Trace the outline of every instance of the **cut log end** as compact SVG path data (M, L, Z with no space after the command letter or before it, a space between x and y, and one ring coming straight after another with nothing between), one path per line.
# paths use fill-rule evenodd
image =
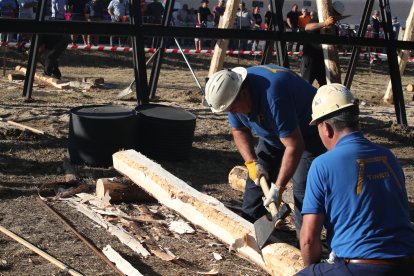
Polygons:
M246 167L242 166L235 166L230 172L228 178L229 183L232 188L239 191L244 192L246 183L246 180L248 176L248 171Z
M408 84L406 87L406 91L409 92L413 92L414 90L414 85L412 84Z
M111 197L110 203L129 202L146 202L154 200L151 196L136 185L131 182L129 183L121 179L111 178L102 178L97 180L96 187L96 194L97 198L102 200L105 196L106 193Z

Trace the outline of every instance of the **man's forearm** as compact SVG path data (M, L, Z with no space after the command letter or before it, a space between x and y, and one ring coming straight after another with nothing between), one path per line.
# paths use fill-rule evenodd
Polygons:
M320 240L315 240L310 243L306 242L306 241L302 243L302 239L301 242L301 252L304 263L305 266L309 266L311 264L315 263L319 263L321 258L321 244Z
M252 136L250 131L246 128L241 128L239 129L233 128L232 131L234 141L237 148L243 158L245 162L251 161L256 159L256 157L252 141Z

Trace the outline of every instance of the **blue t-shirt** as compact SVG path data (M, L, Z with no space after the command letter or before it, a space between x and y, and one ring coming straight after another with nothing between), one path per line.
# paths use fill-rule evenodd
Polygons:
M316 93L316 89L298 75L288 69L274 65L264 65L247 68L247 77L252 91L251 95L253 104L251 113L248 115L237 113L234 115L228 112L228 116L231 127L236 128L246 127L270 144L278 148L284 148L279 138L284 138L288 136L299 126L304 138L314 135L318 136L316 126L308 126L311 119L311 105L313 98Z
M353 132L341 138L333 149L318 157L313 161L308 176L302 214L314 214L321 213L325 214L325 226L327 230L328 243L338 257L361 259L384 259L414 255L414 232L410 226L408 202L404 174L394 155L387 149L371 142L364 138L361 132Z

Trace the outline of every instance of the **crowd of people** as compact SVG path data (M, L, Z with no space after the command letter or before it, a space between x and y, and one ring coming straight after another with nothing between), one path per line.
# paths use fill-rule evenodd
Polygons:
M99 22L115 22L120 23L129 22L130 15L128 0L50 0L50 6L48 17L53 20L65 20ZM188 3L184 4L174 11L171 24L175 26L201 28L218 28L220 19L224 14L226 6L225 0L218 0L211 9L208 0L202 0L199 6L189 7ZM271 24L272 12L269 4L263 19L261 13L261 8L255 3L248 8L245 2L240 2L239 8L236 13L234 25L234 29L249 30L267 30ZM0 17L12 18L33 19L36 11L38 0L0 0ZM291 10L286 14L285 21L286 32L304 32L307 24L317 12L311 11L305 6L300 9L298 4L293 4ZM140 6L144 24L160 24L163 16L165 1L157 0L148 1L140 0ZM376 39L382 37L382 21L378 11L374 11L367 30L367 36ZM229 47L233 49L246 50L261 50L263 45L258 40L252 41L241 40L231 42ZM84 35L80 37L72 34L71 39L72 43L82 43L86 45L95 45L109 42L97 36ZM348 24L338 24L338 36L351 36L356 34L355 30L351 29ZM30 39L26 36L14 34L2 34L1 41L24 41ZM123 46L128 44L128 38L110 37L109 44L113 46ZM195 50L200 50L204 47L213 47L214 43L208 40L203 41L196 38L194 44ZM401 26L396 17L393 17L393 37L397 38ZM300 51L302 46L297 43L288 43L288 51ZM189 43L189 39L184 41Z

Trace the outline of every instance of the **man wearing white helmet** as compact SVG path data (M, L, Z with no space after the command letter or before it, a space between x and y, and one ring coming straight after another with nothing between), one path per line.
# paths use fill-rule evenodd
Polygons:
M306 268L296 275L413 275L414 267L414 231L411 227L405 179L402 169L394 155L387 148L374 144L365 138L359 129L359 107L357 101L346 87L340 84L331 84L320 87L312 103L312 118L311 125L316 125L321 139L328 151L315 159L310 168L307 181L305 197L302 210L303 222L300 238L301 251ZM321 263L321 232L323 225L327 232L327 242L332 251L328 260Z
M319 86L325 85L327 83L326 78L325 64L324 60L324 56L321 44L313 43L304 43L303 50L303 55L302 55L300 71L303 78L312 84L314 80L318 81ZM334 28L336 27L335 23L337 22L336 16L342 15L345 9L343 3L339 1L335 1L332 6L333 16L328 17L324 22L319 22L318 15L315 11L311 11L311 19L309 23L305 26L305 31L307 32L319 34L322 29L327 28Z
M228 112L228 116L236 146L244 160L249 172L249 178L247 179L243 202L243 217L253 222L268 212L263 205L269 205L273 200L279 207L282 194L288 182L292 178L295 204L295 218L297 234L298 236L302 221L301 210L305 188L307 171L314 157L325 151L318 135L316 127L308 124L311 117L311 102L317 90L293 72L288 69L273 65L264 65L246 68L238 67L231 70L223 70L216 73L210 78L206 85L206 100L213 112ZM263 193L258 183L259 175L264 175L272 183L269 197L263 202ZM255 150L252 133L260 137Z

